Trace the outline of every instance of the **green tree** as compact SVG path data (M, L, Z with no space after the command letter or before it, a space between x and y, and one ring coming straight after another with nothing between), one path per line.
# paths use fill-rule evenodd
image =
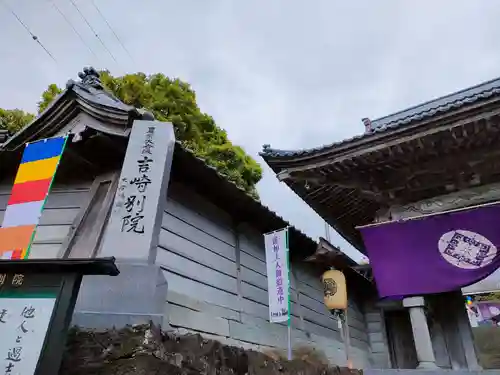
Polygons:
M56 84L50 84L46 90L42 93L42 97L40 101L36 104L38 104L38 112L40 113L46 109L47 107L62 91Z
M8 130L12 134L16 133L33 120L35 116L33 114L27 113L19 109L6 110L0 108L0 129L4 129Z
M493 292L491 293L490 293L474 295L473 298L474 301L500 301L500 292Z
M129 74L116 78L106 71L101 71L101 80L105 89L125 103L140 109L145 109L152 112L159 121L170 121L174 126L177 140L216 169L227 178L255 198L258 198L255 186L262 177L262 170L259 164L240 147L232 144L225 131L217 126L213 118L200 110L196 102L196 95L190 85L178 79L172 79L160 73L149 75L142 73ZM43 93L38 106L39 112L45 110L48 106L62 91L57 85L51 84ZM9 126L19 129L15 124Z

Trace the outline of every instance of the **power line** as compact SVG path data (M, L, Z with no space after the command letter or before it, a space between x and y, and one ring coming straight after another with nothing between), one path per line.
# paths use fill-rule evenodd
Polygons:
M107 47L103 41L95 30L91 25L87 19L80 10L79 8L74 1L75 0L69 0L73 6L77 11L85 22L89 28L94 34L96 38L100 41L101 44L104 48L109 54L115 62L119 65L118 61L116 59L109 49Z
M132 61L133 62L135 63L134 59L129 51L122 42L120 38L109 23L99 8L96 4L94 0L91 0L93 6L97 11L108 27L114 35L117 40L120 44L123 49L128 55Z
M42 49L46 52L46 54L50 56L54 62L58 63L57 62L55 58L49 51L41 42L35 34L33 34L29 28L21 19L16 13L8 4L7 2L2 0L2 3L17 20L30 35L33 40L38 43Z
M83 37L74 26L71 22L57 5L54 0L49 0L57 11L64 19L69 26L71 27L74 32L79 38L81 41L87 48L92 54L95 58L100 59L97 55L93 50L86 42Z

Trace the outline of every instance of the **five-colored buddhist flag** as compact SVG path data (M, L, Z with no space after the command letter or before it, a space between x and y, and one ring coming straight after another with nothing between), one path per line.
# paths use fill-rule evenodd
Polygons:
M500 267L500 233L498 224L500 219L500 204L471 208L471 209L402 221L376 225L360 228L365 243L379 293L381 297L399 298L409 296L455 291L484 279Z
M26 145L7 206L0 232L0 259L26 259L29 255L29 250L46 200L66 144L67 137L56 137L37 141Z

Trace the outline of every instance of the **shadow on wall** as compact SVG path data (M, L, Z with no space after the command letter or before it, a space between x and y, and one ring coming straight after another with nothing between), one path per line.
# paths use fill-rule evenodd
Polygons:
M500 369L500 327L488 326L481 326L472 328L481 364L484 369Z

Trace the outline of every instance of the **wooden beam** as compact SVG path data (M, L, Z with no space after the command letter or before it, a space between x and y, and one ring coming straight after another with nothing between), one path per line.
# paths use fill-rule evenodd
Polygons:
M335 186L343 188L356 190L359 194L367 199L384 204L388 204L391 200L389 196L383 192L377 189L376 185L368 183L362 179L352 179L342 181L338 181L334 179L323 176L318 176L303 174L296 174L288 176L290 181L298 182L299 181L305 184L311 183L317 186Z
M297 172L289 175L294 180L308 181L319 185L332 185L357 190L364 196L370 199L381 203L385 203L397 197L396 192L410 188L417 191L440 187L450 183L458 187L467 187L475 184L483 177L500 172L500 150L491 150L477 145L474 150L459 150L452 154L442 156L438 154L430 159L423 161L416 159L406 161L408 165L396 169L392 168L386 174L378 168L368 168L352 170L341 168L331 168L329 174L325 174L324 170ZM496 143L498 137L491 138L491 142Z
M316 263L328 266L344 272L351 270L360 276L369 283L373 282L372 272L370 267L356 265L358 264L350 258L339 249L320 236L318 246L314 254L305 259L306 262Z
M469 123L488 119L494 117L500 116L500 108L496 109L480 113L474 116L469 117L456 121L448 121L417 133L413 133L405 136L395 137L393 136L401 132L393 132L389 134L381 133L381 136L366 137L365 142L359 141L356 150L347 150L342 153L341 150L347 148L341 146L335 149L333 153L329 150L330 155L327 160L323 160L305 165L283 169L290 173L316 169L327 165L340 163L344 161L356 158L375 152L383 150L412 141L416 141L422 138L437 134L441 132L448 131L464 126ZM384 142L376 143L383 136L387 139L390 135L392 138ZM407 132L411 128L405 127L401 131ZM418 127L423 127L425 123L418 123ZM322 154L317 154L313 157L318 158ZM440 119L433 119L432 122L435 123ZM362 144L366 144L366 148L361 148ZM349 144L350 148L354 147L350 142Z
M427 175L438 174L447 171L449 176L452 173L469 173L475 175L477 170L481 170L485 167L498 165L500 156L500 149L492 151L479 148L475 150L467 152L461 151L451 154L437 157L422 163L416 162L413 164L395 171L391 173L391 177L388 181L389 185L402 180L407 181L420 175Z
M67 147L65 151L66 154L78 162L84 165L94 176L98 174L99 173L99 169L97 165L93 163L78 153L73 150L69 147Z

